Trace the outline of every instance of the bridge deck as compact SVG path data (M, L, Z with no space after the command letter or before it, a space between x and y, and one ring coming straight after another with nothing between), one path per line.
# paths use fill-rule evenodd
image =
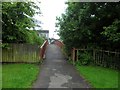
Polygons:
M60 48L53 44L49 45L48 45L46 53L46 58L43 63L41 67L40 68L40 73L38 77L38 78L34 84L33 88L88 88L90 87L83 79L75 69L74 67L67 62L66 61L60 49Z

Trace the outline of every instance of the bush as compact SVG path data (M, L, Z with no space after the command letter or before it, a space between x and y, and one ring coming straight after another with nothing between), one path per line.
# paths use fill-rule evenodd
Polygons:
M86 51L82 52L84 53L79 53L78 57L79 59L80 60L76 63L79 65L89 65L91 61L92 57L91 58L91 54Z
M44 39L43 38L38 36L36 31L35 30L31 31L33 30L30 31L26 31L27 37L26 38L26 42L31 44L35 44L42 45L42 44L44 41Z

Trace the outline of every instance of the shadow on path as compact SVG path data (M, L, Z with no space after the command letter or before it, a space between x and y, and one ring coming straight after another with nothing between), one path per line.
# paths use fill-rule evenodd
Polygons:
M48 45L46 53L46 58L40 68L40 74L39 74L37 79L33 86L33 88L90 88L90 87L83 79L75 69L75 68L66 61L60 49L60 48L53 44L49 45Z

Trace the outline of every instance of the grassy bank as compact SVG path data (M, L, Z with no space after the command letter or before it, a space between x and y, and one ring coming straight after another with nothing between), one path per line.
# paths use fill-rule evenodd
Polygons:
M2 67L2 88L29 88L31 87L34 80L36 79L39 72L39 66L34 64L3 64Z
M82 66L76 65L76 67L79 72L94 88L118 88L118 71L114 70L101 67L95 66Z

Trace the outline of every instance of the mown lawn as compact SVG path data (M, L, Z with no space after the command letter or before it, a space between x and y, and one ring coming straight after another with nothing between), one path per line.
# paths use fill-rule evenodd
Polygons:
M0 64L0 90L2 87L2 64Z
M80 74L94 87L92 88L118 88L118 71L114 70L101 67L97 66L79 66L77 65L76 67Z
M34 64L3 64L2 67L2 88L31 88L32 84L36 79L39 72L39 66Z

